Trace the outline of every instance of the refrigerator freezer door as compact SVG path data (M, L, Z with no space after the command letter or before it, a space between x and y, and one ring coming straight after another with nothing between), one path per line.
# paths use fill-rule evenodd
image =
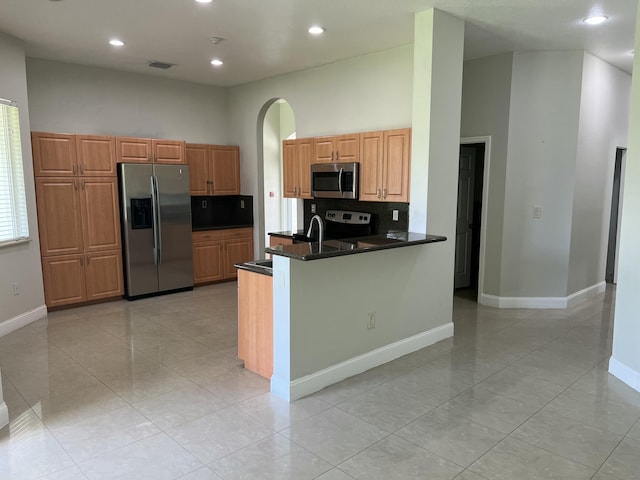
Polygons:
M131 297L153 293L158 291L158 280L157 269L154 259L154 229L153 210L151 200L151 180L153 172L153 165L137 164L119 164L120 188L125 256L124 254L127 296Z
M155 164L154 169L156 178L158 194L157 214L159 219L158 226L158 282L160 291L180 289L193 286L191 203L188 165L161 165Z

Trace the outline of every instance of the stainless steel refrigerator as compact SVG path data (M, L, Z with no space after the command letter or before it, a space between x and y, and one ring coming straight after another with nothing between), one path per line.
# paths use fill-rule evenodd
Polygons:
M193 283L191 202L190 195L188 165L130 164L118 164L118 171L123 239L126 298L131 299L165 292L192 289Z

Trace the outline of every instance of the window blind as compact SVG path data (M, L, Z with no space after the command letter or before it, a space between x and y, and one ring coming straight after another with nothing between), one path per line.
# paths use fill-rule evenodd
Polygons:
M4 99L0 99L0 246L26 240L29 238L24 179L18 108L15 103Z

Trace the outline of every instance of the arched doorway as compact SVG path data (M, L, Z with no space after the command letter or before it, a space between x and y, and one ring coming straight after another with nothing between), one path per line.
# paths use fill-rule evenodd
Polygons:
M264 105L259 116L258 145L259 170L262 174L259 179L261 190L259 194L261 198L261 230L265 244L268 245L268 233L273 231L296 230L298 226L298 218L302 211L296 199L283 198L282 177L282 141L296 136L295 115L287 100L280 99L272 99Z

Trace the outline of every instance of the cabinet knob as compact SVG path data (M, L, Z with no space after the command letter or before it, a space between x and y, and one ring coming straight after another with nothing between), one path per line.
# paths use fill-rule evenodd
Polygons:
M377 190L377 198L381 199L380 198L382 197L381 190L379 187Z
M84 172L84 164L80 164L80 173L83 174Z
M77 172L77 167L76 163L73 163L72 170L73 174L75 175Z
M385 189L387 188L383 189L383 199L386 199L387 197L387 189Z

